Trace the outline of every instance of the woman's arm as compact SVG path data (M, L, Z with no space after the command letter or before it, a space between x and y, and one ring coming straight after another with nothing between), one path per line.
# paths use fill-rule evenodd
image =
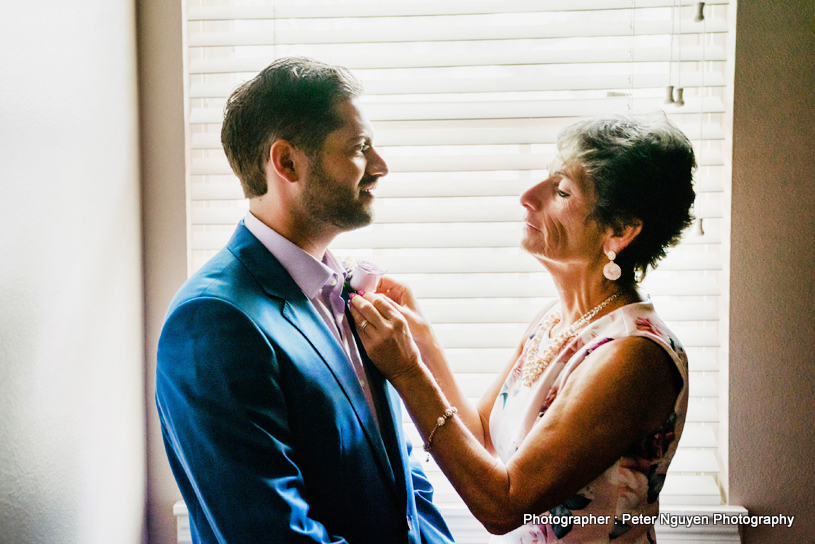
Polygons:
M671 412L679 390L675 384L673 363L663 349L653 342L640 336L611 341L599 348L574 371L556 400L532 429L520 448L506 465L493 458L457 417L450 418L433 436L432 451L436 461L474 515L490 532L502 534L523 524L523 514L536 514L550 509L567 499L615 463L628 448L659 427ZM437 419L451 404L423 363L401 315L386 301L367 295L352 300L357 320L361 315L371 323L361 336L372 359L399 392L422 436L427 437L436 427Z
M440 343L437 338L430 323L422 313L417 300L408 286L399 282L388 276L382 276L376 292L386 296L391 301L391 307L397 310L402 316L423 360L445 397L457 407L459 416L473 436L484 446L487 437L479 411L464 395L450 368ZM353 315L357 311L352 302L351 309ZM362 321L357 319L358 324Z
M507 376L520 355L524 344L522 340L510 359L491 385L475 405L463 393L446 359L443 349L434 332L430 323L424 316L414 295L408 286L387 276L383 276L376 292L388 297L405 319L423 360L444 395L452 405L457 407L458 415L476 439L490 452L494 452L489 435L489 416L493 405ZM530 326L530 330L538 320L539 315ZM522 337L525 341L528 332Z

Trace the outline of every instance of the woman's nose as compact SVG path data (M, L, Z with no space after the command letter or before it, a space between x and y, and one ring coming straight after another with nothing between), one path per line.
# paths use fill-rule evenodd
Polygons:
M547 181L544 180L531 187L520 196L520 203L526 208L533 210L540 209L543 195L543 189Z

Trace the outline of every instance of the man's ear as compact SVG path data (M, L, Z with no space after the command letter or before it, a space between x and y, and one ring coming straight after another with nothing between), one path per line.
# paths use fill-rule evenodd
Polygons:
M610 250L618 253L628 246L641 231L643 225L640 219L635 218L628 223L617 228L609 227L607 237L603 247L604 253L608 254Z
M271 168L280 178L292 183L300 181L305 174L305 170L307 165L307 161L303 152L296 148L289 142L285 140L276 140L272 145L270 149L269 160L267 168Z

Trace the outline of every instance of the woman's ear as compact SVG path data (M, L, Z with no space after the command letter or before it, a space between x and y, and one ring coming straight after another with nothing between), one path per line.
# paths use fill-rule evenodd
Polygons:
M269 160L267 168L267 173L273 172L279 177L287 181L292 183L300 181L304 175L307 162L304 153L285 140L277 140L271 145Z
M642 230L642 220L635 218L626 224L616 228L609 227L607 237L602 250L607 254L611 251L618 253L627 247Z

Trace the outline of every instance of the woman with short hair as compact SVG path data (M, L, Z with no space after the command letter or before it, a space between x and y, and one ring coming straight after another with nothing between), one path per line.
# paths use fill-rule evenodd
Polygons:
M582 121L568 127L558 138L558 155L550 167L548 177L520 196L525 215L522 246L550 272L559 297L535 318L506 366L476 406L468 402L455 380L437 340L408 287L385 277L377 292L351 297L351 310L369 357L400 393L431 454L477 519L494 535L493 543L567 542L655 543L652 516L659 512L658 497L684 425L688 398L688 366L684 348L655 312L649 297L636 289L637 283L677 241L691 221L690 209L694 200L692 174L696 165L690 141L663 116L613 116Z

